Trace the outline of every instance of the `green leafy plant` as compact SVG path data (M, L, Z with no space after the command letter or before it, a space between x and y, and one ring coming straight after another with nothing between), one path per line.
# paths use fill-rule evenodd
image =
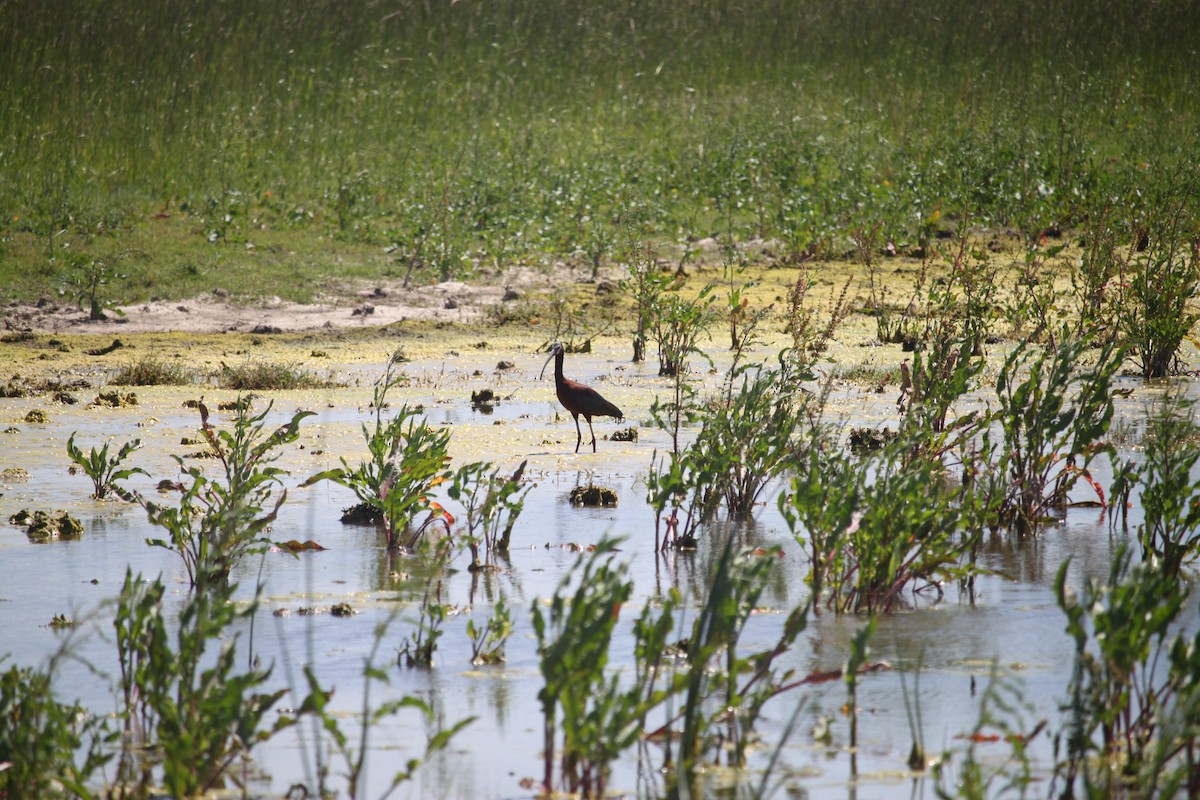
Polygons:
M1000 523L1011 526L1020 535L1033 533L1040 527L1050 510L1064 506L1068 491L1082 478L1089 478L1088 465L1098 455L1111 453L1112 447L1103 438L1113 418L1112 379L1121 363L1121 352L1110 338L1093 351L1090 338L1070 339L1065 337L1054 350L1039 349L1028 343L1019 344L1006 359L997 379L996 393L1000 403L995 416L1004 438L990 480L1001 484L995 489L1002 498L999 513ZM996 451L989 431L983 432L981 450L988 455ZM1091 355L1090 364L1084 361L1085 354Z
M562 734L562 772L571 791L581 789L583 780L575 769L585 755L585 744L589 739L594 720L589 719L590 696L603 683L610 643L622 604L628 600L632 590L625 567L611 564L618 542L605 538L564 577L545 611L536 603L533 608L533 625L538 644L539 661L544 683L538 694L543 714L543 791L554 792L560 719ZM578 585L572 597L567 596L567 589L578 572ZM597 776L602 787L604 777Z
M685 298L675 291L665 291L654 294L649 309L649 338L657 345L659 357L659 376L680 377L688 372L688 360L693 354L708 358L699 345L701 338L707 336L710 328L717 320L714 305L716 301L715 284L707 284L692 298Z
M398 661L406 666L429 668L433 666L439 640L444 633L442 627L447 615L447 606L440 599L441 586L440 582L433 589L427 590L420 605L420 611L413 634L402 642L398 656Z
M1191 303L1200 288L1200 248L1196 247L1194 239L1195 224L1194 207L1200 184L1194 182L1186 187L1172 191L1163 211L1156 211L1154 237L1149 236L1146 248L1139 253L1136 249L1122 273L1122 292L1116 306L1117 326L1128 345L1131 357L1137 362L1142 375L1145 379L1160 378L1179 372L1179 348L1190 335L1200 315Z
M482 543L486 563L490 564L493 552L506 553L509 548L512 530L524 506L524 498L532 488L532 484L521 484L526 461L510 476L504 476L488 462L473 462L462 467L455 473L447 491L448 497L463 505L466 531L459 535L459 541L466 544L472 554L471 570L480 570L479 550Z
M981 800L1010 792L1022 795L1033 780L1033 759L1029 752L1029 744L1048 724L1044 718L1030 728L1025 715L1035 709L1023 697L1023 688L1018 679L1004 675L997 663L993 663L979 705L978 717L971 730L960 737L967 741L953 786L945 786L945 780L956 753L947 750L935 765L934 773L938 781L936 789L939 798L968 798ZM991 758L980 758L977 753L981 742L992 742L999 738L1006 742L1012 755L1002 763L996 765Z
M779 508L797 540L808 549L815 606L822 603L838 613L891 611L905 606L904 591L932 588L940 594L938 581L962 573L961 558L969 552L972 538L959 534L970 507L945 477L940 462L928 459L908 460L909 440L901 435L876 452L860 456L826 452L814 447L792 481L790 492L780 495Z
M8 800L37 800L54 797L90 798L100 796L93 783L93 777L112 757L110 750L112 737L107 732L104 718L92 715L79 703L65 704L56 699L52 682L57 656L46 671L12 666L0 673L0 795Z
M729 766L744 768L748 751L757 741L755 727L769 699L804 683L791 680L792 670L778 671L775 663L807 626L808 605L799 607L790 612L776 643L771 648L745 655L739 649L747 620L756 608L773 564L772 552L761 553L735 546L731 536L723 544L709 581L709 592L686 640L687 669L677 677L675 691L682 693L680 717L668 724L679 727L672 779L672 796L699 797L699 780L707 763L719 764L723 757Z
M241 392L328 388L330 383L297 364L283 364L258 360L238 365L230 365L222 362L214 375L215 380L220 388Z
M1200 556L1200 504L1195 500L1200 493L1200 480L1194 479L1194 469L1200 458L1200 429L1194 418L1194 402L1169 391L1157 402L1148 422L1145 440L1145 456L1136 469L1132 480L1141 485L1141 503L1144 520L1136 532L1144 560L1154 559L1166 574L1177 576Z
M185 386L194 382L195 372L180 364L173 364L152 355L120 368L109 382L114 386Z
M148 584L128 570L115 617L124 704L121 711L126 730L138 735L127 744L150 747L160 766L163 786L175 797L192 797L218 786L235 762L261 743L297 723L294 715L280 714L268 725L268 715L288 690L258 691L270 678L271 670L253 667L242 673L235 669L238 636L229 634L231 627L255 614L257 604L239 605L232 602L234 588L222 574L204 575L214 564L201 562L197 590L187 596L179 613L178 625L172 632L162 611L164 588L160 579ZM123 764L124 778L140 775L143 790L148 789L149 771L132 769L135 760L126 758Z
M143 506L151 523L168 530L169 539L148 539L149 544L173 550L183 559L191 585L196 586L204 579L227 581L232 569L248 554L264 549L270 542L264 537L286 499L286 489L275 495L285 471L270 464L278 457L277 449L297 441L301 421L314 412L296 411L290 421L268 432L265 424L272 406L255 415L249 402L237 402L232 431L212 427L207 408L200 403L201 436L215 458L219 475L209 478L200 467L188 465L182 457L173 456L180 468L182 478L169 487L180 495L174 508L148 499L135 492L122 492L122 496Z
M1174 626L1184 611L1189 587L1154 561L1134 564L1127 547L1121 547L1114 557L1107 580L1087 579L1076 593L1067 586L1068 561L1058 571L1055 586L1058 603L1067 617L1067 630L1075 644L1074 666L1069 691L1067 726L1056 736L1056 747L1062 756L1057 773L1069 793L1081 778L1090 792L1110 793L1130 783L1153 794L1158 786L1194 789L1197 785L1195 753L1200 742L1198 725L1185 723L1187 710L1196 708L1195 685L1200 678L1200 634L1181 632Z
M448 615L453 609L443 599L443 579L454 551L453 545L449 538L433 536L420 539L414 545L414 553L428 573L421 581L419 612L413 632L403 640L397 658L398 663L410 667L432 668L439 641L444 634L443 625Z
M850 728L849 746L851 754L851 779L857 779L858 722L857 691L860 675L860 669L867 664L870 651L869 642L877 627L877 616L871 615L866 622L855 631L850 643L850 652L842 671L843 680L847 688Z
M662 303L661 299L672 283L671 277L659 269L653 253L648 246L640 247L634 246L627 267L627 274L620 282L621 289L632 298L635 304L635 328L633 340L633 363L640 363L646 359L646 348L652 325L654 310Z
M511 616L506 602L502 595L494 605L493 612L483 626L477 626L473 618L467 620L467 634L472 646L472 663L476 665L503 663L505 645L513 630Z
M105 297L111 284L124 279L128 276L118 273L105 259L76 255L68 261L65 291L69 293L80 309L87 308L89 321L107 320L106 311L124 318L125 312L114 305L112 301Z
M67 451L70 458L93 482L93 490L92 497L98 500L104 499L114 488L114 483L138 474L147 475L146 471L140 468L118 468L127 456L141 447L141 440L135 439L124 444L116 454L110 456L108 441L99 451L93 446L86 455L74 443L75 432L68 438Z
M319 473L306 480L305 487L323 480L329 480L352 489L361 502L374 511L382 524L389 549L414 547L425 530L436 521L446 522L443 511L430 497L433 488L449 479L452 475L447 469L450 431L429 426L420 408L404 406L390 418L385 417L388 407L387 394L403 380L393 371L397 361L393 358L374 391L374 419L372 428L364 423L361 429L371 457L352 468L346 458L341 459L343 467ZM410 525L423 510L430 512L425 522L414 530Z

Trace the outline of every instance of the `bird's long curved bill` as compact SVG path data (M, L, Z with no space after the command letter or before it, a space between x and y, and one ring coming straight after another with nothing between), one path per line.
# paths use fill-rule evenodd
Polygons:
M539 380L543 379L547 367L556 355L552 352L543 366L543 367L539 376Z

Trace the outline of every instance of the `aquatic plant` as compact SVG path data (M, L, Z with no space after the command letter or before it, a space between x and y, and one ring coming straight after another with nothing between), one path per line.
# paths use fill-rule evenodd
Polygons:
M748 257L731 242L724 249L725 254L722 262L723 282L725 286L725 315L729 326L730 340L730 350L735 353L735 361L744 356L747 350L756 344L761 344L760 327L774 309L770 306L762 307L751 307L750 292L759 283L755 280L741 281L749 265Z
M809 293L816 283L807 264L802 264L797 272L797 276L788 295L788 303L785 320L785 329L792 339L791 354L796 361L799 369L812 365L816 357L826 349L834 333L852 310L849 292L854 276L848 277L839 292L832 295L824 311L825 321L821 321L817 311L807 306Z
M174 508L148 499L136 492L120 489L121 496L143 506L151 523L167 530L169 539L147 539L148 544L173 550L183 559L190 584L196 588L205 579L227 582L231 571L246 555L264 549L270 542L264 537L287 496L286 488L275 496L285 471L270 464L278 458L277 450L298 440L300 422L314 412L297 411L288 422L267 433L266 420L271 410L270 404L260 413L254 413L249 402L237 402L232 431L212 427L207 408L200 403L201 435L216 460L218 475L209 478L199 466L189 466L181 456L172 456L180 468L181 478L168 486L180 495Z
M710 329L717 320L717 315L714 307L716 300L714 284L709 283L700 289L694 297L685 297L673 289L652 294L648 317L649 329L649 340L657 346L659 362L658 375L673 378L677 386L689 370L688 359L694 356L699 356L711 364L711 360L699 346L700 340L708 335ZM675 391L677 403L679 390Z
M228 582L220 564L201 561L196 591L186 596L179 612L177 628L170 629L162 609L164 586L160 578L149 584L127 570L115 617L123 704L120 712L126 731L135 735L125 743L139 751L148 747L161 773L162 786L174 797L192 797L218 786L234 763L259 744L297 723L294 714L277 714L268 725L269 715L288 690L260 691L273 670L251 667L242 673L235 669L238 635L231 633L231 627L254 616L258 604L240 605L232 602L235 587ZM140 768L128 748L123 754L119 780L147 791L154 782L149 769ZM214 658L212 645L219 645Z
M1009 354L997 378L996 393L999 403L994 418L1002 430L1002 445L993 442L991 431L983 431L980 452L990 467L985 492L995 492L1000 501L997 521L1023 535L1037 532L1050 510L1063 507L1069 491L1079 480L1091 477L1086 468L1098 455L1111 453L1113 447L1103 439L1113 416L1112 381L1124 355L1111 338L1094 347L1092 338L1070 339L1065 333L1054 349L1043 349L1024 341Z
M113 489L116 481L124 480L136 474L147 475L146 471L140 468L119 468L121 463L133 452L141 447L141 439L135 439L126 443L113 455L109 455L109 441L99 451L93 446L86 455L74 443L75 432L72 433L67 442L67 451L70 458L93 482L93 490L92 497L98 500L104 499Z
M112 759L111 746L114 738L106 728L104 717L94 715L78 702L67 704L56 699L53 683L57 664L66 651L61 648L46 670L12 666L0 673L0 795L8 800L36 800L59 797L90 798L100 796L93 783L96 773Z
M214 375L215 382L221 388L241 392L327 388L331 383L297 364L280 363L258 360L235 365L230 365L222 362Z
M687 668L676 678L676 691L682 695L680 716L667 725L678 729L675 764L671 774L671 797L697 797L698 782L707 764L719 764L723 756L729 766L744 767L749 749L756 741L755 728L768 700L803 683L791 681L792 670L776 671L775 660L789 649L796 638L807 626L808 605L791 610L775 645L745 656L738 651L748 617L754 612L773 565L772 552L762 553L736 546L732 536L724 541L709 582L709 592L686 640Z
M631 596L632 588L625 566L612 564L618 541L605 538L590 553L581 557L573 569L564 576L545 610L537 603L533 606L532 621L538 645L539 664L544 683L538 694L543 716L543 792L555 792L555 767L558 762L560 720L562 733L561 772L569 790L597 791L602 798L604 764L598 764L599 773L581 775L576 769L590 763L597 754L589 745L598 742L596 725L608 728L607 720L595 720L596 708L604 709L611 694L603 692L593 701L593 693L604 685L604 671L608 661L609 646L622 604ZM567 596L568 586L578 577L578 585L572 596Z
M655 513L655 551L663 551L670 547L685 549L696 549L698 528L712 511L703 504L708 498L704 493L697 471L693 463L693 452L689 449L682 452L672 452L662 455L655 451L645 480L648 503Z
M1024 697L1024 688L1019 679L1008 675L993 661L980 699L977 719L971 730L957 737L966 741L957 770L949 769L960 753L948 748L933 766L937 796L946 800L953 798L979 800L1013 792L1022 797L1034 779L1029 744L1048 726L1046 717L1031 725L1025 715L1037 711ZM981 744L991 744L1004 741L1009 748L1010 756L1000 764L993 757L981 758L977 753ZM948 786L946 782L952 774L955 782Z
M419 607L419 612L413 632L403 640L398 653L397 662L408 667L431 668L434 664L434 658L437 650L438 642L444 633L442 627L447 615L447 606L442 600L441 595L443 587L440 579L427 583ZM445 562L447 554L443 553L441 560ZM444 551L448 548L436 548Z
M513 632L512 617L502 594L494 605L492 614L482 626L476 625L473 618L468 619L466 628L472 651L472 664L478 665L503 663L505 659L504 654L505 644Z
M655 256L649 245L632 246L626 269L628 274L619 281L620 288L635 302L635 326L632 342L632 363L639 363L645 360L647 343L652 325L652 315L661 302L662 295L669 289L673 279L665 272L660 269Z
M372 427L362 424L362 431L370 456L352 468L345 458L341 459L342 467L321 472L308 478L303 485L308 486L326 479L352 489L361 502L379 513L389 549L412 548L429 525L439 520L445 522L444 511L430 498L433 488L451 478L452 474L447 468L450 430L430 426L419 408L403 406L389 418L385 416L389 408L388 393L405 379L394 371L397 362L394 358L389 361L385 374L375 385L373 402L374 416ZM413 531L410 525L423 510L431 512L425 522Z
M696 476L696 489L702 493L704 519L710 519L716 511L715 503L722 502L730 519L750 519L767 484L789 467L793 456L793 439L808 411L807 395L798 390L799 381L792 371L792 361L786 352L780 355L777 368L758 364L734 365L727 374L721 395L708 405L702 417L700 430L688 449Z
M484 563L490 563L494 552L506 553L509 548L512 530L524 506L524 498L532 488L532 483L521 483L526 461L510 475L501 475L500 470L487 462L473 462L462 467L454 473L447 491L449 498L463 505L465 529L457 539L471 550L472 558L470 569L480 569L479 550L482 544L484 552Z
M868 662L870 651L869 642L877 627L878 618L872 613L865 624L859 626L851 638L850 651L842 671L842 677L847 689L847 704L850 727L849 743L850 755L850 775L852 780L857 779L858 724L857 688L860 678L860 671Z
M1181 631L1175 626L1185 608L1190 588L1155 560L1134 564L1127 546L1117 550L1106 580L1086 578L1078 592L1067 587L1068 560L1058 571L1055 584L1057 601L1067 618L1067 631L1075 643L1074 666L1065 710L1068 716L1065 728L1056 733L1057 777L1069 794L1080 778L1089 792L1110 793L1131 783L1141 796L1153 796L1167 786L1190 793L1200 788L1196 759L1200 728L1190 716L1198 706L1196 684L1200 677L1200 634Z
M960 559L970 551L971 538L960 533L971 506L948 481L940 461L908 458L909 439L901 435L877 451L861 455L825 452L819 447L810 448L807 460L800 463L789 491L779 495L779 508L796 538L809 552L810 571L807 579L813 587L814 605L824 605L838 613L891 611L904 606L904 591L933 589L940 596L939 580L963 574Z
M1193 329L1200 316L1191 306L1191 301L1200 289L1200 250L1189 232L1194 230L1194 222L1184 210L1195 204L1198 190L1194 189L1172 202L1173 218L1163 223L1163 231L1156 230L1145 251L1133 255L1132 262L1123 271L1122 292L1116 304L1116 323L1143 377L1149 380L1179 373L1180 348Z
M975 386L975 381L986 365L986 359L973 353L971 340L966 337L955 337L954 332L939 333L927 338L925 346L916 350L910 360L902 361L900 387L897 405L901 418L899 429L912 445L906 456L909 460L926 459L938 462L970 440L988 423L988 415L973 411L951 416L957 402Z
M1145 458L1134 469L1131 481L1140 485L1144 520L1137 530L1143 560L1155 559L1166 574L1177 576L1200 556L1200 505L1194 501L1200 493L1200 480L1193 479L1194 468L1200 459L1200 428L1194 418L1194 402L1169 391L1161 397L1149 419L1145 442Z

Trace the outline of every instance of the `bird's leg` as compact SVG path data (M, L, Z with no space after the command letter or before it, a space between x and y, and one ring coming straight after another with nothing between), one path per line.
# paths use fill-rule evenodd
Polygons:
M591 435L591 441L594 454L596 451L596 438L592 427L592 423L590 417L587 420L589 427L589 431Z
M582 441L582 435L580 426L578 420L578 415L573 415L577 430L577 444L575 450L577 454ZM590 421L589 424L590 427Z

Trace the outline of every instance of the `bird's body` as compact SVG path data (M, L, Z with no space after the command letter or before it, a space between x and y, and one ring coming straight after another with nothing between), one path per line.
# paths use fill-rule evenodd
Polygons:
M577 452L582 441L582 434L579 422L580 414L586 419L592 438L593 453L596 451L596 440L592 424L592 417L612 417L620 419L624 416L620 409L601 395L595 389L565 377L563 373L563 366L565 350L561 343L555 343L551 348L551 354L543 368L542 375L551 358L555 360L555 382L557 398L566 410L572 414L577 428L577 441L575 452Z

